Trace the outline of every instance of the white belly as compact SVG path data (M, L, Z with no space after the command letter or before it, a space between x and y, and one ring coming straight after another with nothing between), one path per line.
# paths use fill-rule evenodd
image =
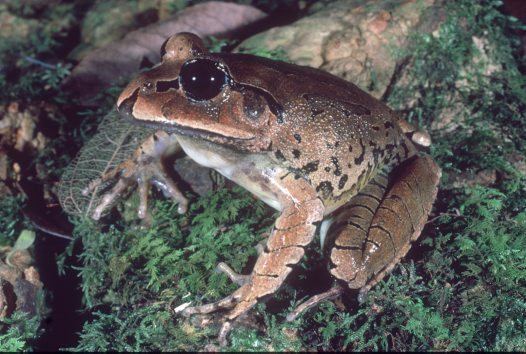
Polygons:
M259 171L253 171L258 169L258 164L254 164L249 155L246 157L227 149L217 145L209 143L204 143L188 137L177 135L177 138L184 152L193 160L202 166L214 169L227 178L246 189L268 205L277 210L282 211L282 206L275 194L263 185L263 180L270 180L266 183L271 183L272 175L276 173L272 169L263 168ZM260 174L264 178L252 178L242 169L249 164L252 168L251 175L256 175Z

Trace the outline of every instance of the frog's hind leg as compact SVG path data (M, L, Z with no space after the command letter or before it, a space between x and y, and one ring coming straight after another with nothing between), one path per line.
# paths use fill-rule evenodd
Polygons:
M389 176L390 184L385 175L378 175L345 206L336 212L327 233L328 241L333 247L324 247L330 252L331 274L348 285L352 289L360 289L362 295L389 273L410 248L411 244L421 233L437 193L437 187L441 171L431 158L415 156L394 170ZM302 312L322 301L332 299L340 295L344 289L339 283L326 292L315 296L300 305L286 317L291 322Z
M361 294L365 293L389 272L409 250L412 242L418 238L424 226L436 196L438 184L441 174L440 169L429 156L415 156L397 167L390 175L390 185L385 187L386 192L378 199L378 193L367 200L359 196L353 200L353 206L348 210L349 220L348 225L336 224L331 231L335 232L335 246L332 250L330 258L333 265L331 272L336 278L345 281L351 289L361 289ZM359 216L364 216L369 213L368 218L358 220L352 212L361 206L363 212Z
M323 225L320 232L323 250L329 256L332 248L333 252L341 251L347 253L345 260L347 262L353 262L352 259L361 259L363 245L367 237L366 230L370 227L373 216L376 212L387 189L388 183L387 176L382 173L376 176L354 197L344 206L339 209L327 222L330 226L324 231ZM323 301L333 299L337 297L345 290L340 284L336 284L327 291L316 295L315 295L299 305L292 312L287 315L287 321L293 321L302 313ZM357 266L347 266L340 269L338 266L336 268L342 273L344 273L345 279L355 279L360 276L364 275Z

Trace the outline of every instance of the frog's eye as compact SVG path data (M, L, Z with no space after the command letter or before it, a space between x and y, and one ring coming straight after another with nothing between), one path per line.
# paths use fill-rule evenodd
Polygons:
M179 78L180 83L187 97L199 101L212 99L220 93L227 81L227 74L220 68L220 64L211 60L205 59L195 59L186 62L182 67L180 71Z

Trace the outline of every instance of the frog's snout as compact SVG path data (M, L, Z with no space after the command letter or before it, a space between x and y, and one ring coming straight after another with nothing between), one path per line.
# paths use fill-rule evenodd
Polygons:
M133 117L133 108L137 100L139 92L139 88L136 88L131 95L125 95L128 97L123 97L126 92L123 92L119 98L117 102L117 109L119 113L123 118L128 119L132 119Z

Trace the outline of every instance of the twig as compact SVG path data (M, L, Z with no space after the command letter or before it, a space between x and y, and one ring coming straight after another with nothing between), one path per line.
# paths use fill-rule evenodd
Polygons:
M466 217L464 216L459 214L451 213L443 213L433 218L428 220L426 223L426 225L433 222L443 216L459 217L464 218Z
M36 64L48 69L56 69L58 68L54 65L49 64L34 58L27 56L23 56L23 59L33 64Z

